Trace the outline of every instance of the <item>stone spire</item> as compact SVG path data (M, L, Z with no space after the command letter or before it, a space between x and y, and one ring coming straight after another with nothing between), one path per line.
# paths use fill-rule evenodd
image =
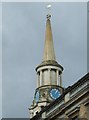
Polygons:
M55 58L55 54L54 50L53 41L51 25L50 19L51 17L52 16L48 13L47 15L46 28L45 43L44 50L43 60L40 65L39 64L36 68L37 76L37 87L35 91L34 97L34 101L32 105L29 110L30 110L30 112L31 118L41 111L44 106L47 106L56 99L63 93L62 82L62 75L63 67L59 64L57 62ZM48 5L47 8L50 9L51 5Z
M44 50L43 61L48 61L49 60L56 61L55 56L54 48L53 43L52 31L51 26L51 21L50 20L51 16L49 13L47 16L46 27L45 43Z

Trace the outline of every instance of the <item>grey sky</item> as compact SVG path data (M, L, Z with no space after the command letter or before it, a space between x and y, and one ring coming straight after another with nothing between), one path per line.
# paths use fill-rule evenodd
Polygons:
M44 41L45 33L46 13L47 13L46 7L47 3L3 3L2 7L3 7L2 15L3 21L2 25L3 39L2 37L3 43L2 45L3 49L3 70L2 68L3 76L3 95L2 93L3 101L3 117L29 117L28 107L30 106L33 99L34 92L36 87L36 74L35 69L37 65L41 63L43 54ZM51 20L53 33L54 45L57 61L64 67L63 78L63 86L66 87L73 84L75 82L85 75L87 71L87 3L52 3L52 8L51 12L52 16Z
M0 119L2 115L2 7L0 2Z
M3 2L88 2L88 0L59 0L61 1L57 0L32 0L34 1L30 0L0 0Z
M87 7L87 70L89 73L89 62L88 64L89 60L89 52L88 54L89 48L89 2L88 0Z

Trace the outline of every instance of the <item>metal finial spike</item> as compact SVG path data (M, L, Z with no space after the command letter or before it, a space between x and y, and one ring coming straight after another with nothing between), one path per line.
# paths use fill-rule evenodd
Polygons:
M47 14L46 18L49 20L50 20L51 16L50 14Z
M51 4L48 4L47 7L48 12L47 17L47 19L50 19L51 17L50 11L51 9Z

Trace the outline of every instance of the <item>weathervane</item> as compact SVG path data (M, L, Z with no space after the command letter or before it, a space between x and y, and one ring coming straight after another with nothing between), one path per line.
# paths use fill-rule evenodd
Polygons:
M50 12L51 8L51 4L49 4L46 6L48 11L47 18L48 19L50 19L51 15Z

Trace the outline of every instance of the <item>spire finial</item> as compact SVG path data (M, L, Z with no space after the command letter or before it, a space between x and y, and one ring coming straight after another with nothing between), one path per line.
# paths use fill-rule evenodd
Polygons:
M46 16L48 20L51 18L50 9L51 11L51 4L49 4L46 6L48 11L47 16Z

